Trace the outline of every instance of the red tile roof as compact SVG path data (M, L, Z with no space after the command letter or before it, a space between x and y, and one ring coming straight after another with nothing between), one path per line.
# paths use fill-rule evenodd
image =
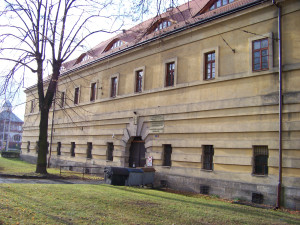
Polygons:
M153 18L147 20L135 26L128 30L122 32L114 37L100 43L86 53L83 54L79 57L77 59L66 62L63 65L66 70L71 70L98 59L109 55L131 46L134 46L139 43L175 29L186 26L195 22L206 19L231 10L248 4L259 0L235 0L234 2L210 11L206 9L210 2L215 0L193 0L177 7L170 9L164 13L160 15ZM162 20L162 19L166 19L172 22L172 25L162 30L154 31L154 26ZM113 44L116 40L122 40L123 42L122 46L113 49L109 49L105 51L108 46ZM85 54L89 55L91 58L85 61L81 61Z

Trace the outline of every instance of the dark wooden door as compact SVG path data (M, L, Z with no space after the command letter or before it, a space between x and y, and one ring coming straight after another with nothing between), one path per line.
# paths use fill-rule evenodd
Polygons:
M145 154L146 150L145 147L144 142L140 137L136 137L132 142L130 148L129 163L129 167L144 167L144 166L146 163Z

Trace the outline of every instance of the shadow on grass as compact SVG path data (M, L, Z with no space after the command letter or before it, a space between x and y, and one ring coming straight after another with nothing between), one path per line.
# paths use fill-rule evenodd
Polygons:
M226 211L230 211L236 213L244 214L246 215L250 215L256 218L259 217L264 218L266 217L265 212L266 214L266 210L272 217L272 219L274 219L279 220L274 222L276 222L280 221L281 222L286 222L290 224L299 224L300 220L300 216L298 219L293 217L294 216L290 216L283 212L264 209L258 209L247 206L230 205L229 203L223 206L221 205L217 205L201 202L195 202L196 198L192 201L181 199L174 198L160 195L156 195L149 193L144 193L152 190L143 189L143 191L139 191L136 187L136 189L132 188L129 190L119 186L107 186L118 190L128 191L126 192L131 192L142 195L165 199L168 200L175 201L183 203L190 204L197 206L202 205L203 207L207 207L213 209L218 209ZM192 198L194 197L191 197L180 195L184 198ZM160 192L163 194L163 191Z

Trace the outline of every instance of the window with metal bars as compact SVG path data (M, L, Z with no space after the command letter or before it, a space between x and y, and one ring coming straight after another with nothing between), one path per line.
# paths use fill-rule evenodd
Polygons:
M92 83L91 85L90 96L90 101L95 101L96 95L96 83Z
M253 71L269 70L269 43L268 38L263 38L265 39L256 40L252 42L252 63L253 63L252 67Z
M30 141L28 141L27 144L27 152L30 152Z
M80 88L78 87L75 88L74 97L74 104L78 104L79 102L79 94Z
M215 77L215 52L210 52L205 54L205 74L204 78L205 80L214 79Z
M87 142L87 158L91 159L92 157L92 149L93 145L92 147L92 142Z
M57 145L57 155L61 155L61 142L58 142Z
M136 72L136 90L134 91L138 92L142 92L142 88L143 74L143 70L139 70L137 71Z
M207 170L213 170L213 161L214 149L213 145L203 145L202 150L202 169Z
M258 175L267 175L268 173L268 159L269 155L268 146L253 146L253 174Z
M171 63L167 63L166 66L166 81L165 85L166 87L173 86L174 86L174 82L175 70L175 62L169 62Z
M75 149L76 145L75 142L71 142L71 148L70 153L72 157L75 157Z
M111 97L116 97L117 93L117 81L118 83L117 77L112 77L111 80Z
M113 157L114 145L112 142L108 142L107 145L107 160L109 161L113 161Z
M164 149L162 150L164 150L163 155L163 166L171 166L171 160L172 150L172 146L169 144L163 145Z
M59 97L61 97L60 102L60 108L63 108L65 103L65 92L61 92L61 96Z

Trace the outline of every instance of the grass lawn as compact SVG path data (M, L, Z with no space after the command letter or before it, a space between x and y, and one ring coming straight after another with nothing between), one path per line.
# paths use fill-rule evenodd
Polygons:
M0 174L5 174L18 175L22 176L23 175L38 176L40 175L35 173L36 166L35 164L31 164L16 158L6 158L0 157ZM80 173L72 171L62 170L62 177L68 178L69 177L75 177L80 178L82 177L82 173ZM48 168L47 170L49 174L56 175L60 175L60 171L59 168ZM85 174L84 177L90 179L103 179L103 178Z
M0 184L0 224L252 224L300 224L300 214L291 214L287 212L253 208L248 206L237 205L211 198L198 195L187 196L155 190L126 187L122 187L103 185L37 184Z
M0 224L117 224L232 224L300 224L300 212L277 211L233 204L216 198L194 194L189 196L156 190L149 189L103 185L69 184L0 184ZM12 173L17 174L32 173L36 166L17 160L0 158L0 173ZM52 173L57 173L56 169ZM52 172L50 168L48 172Z

